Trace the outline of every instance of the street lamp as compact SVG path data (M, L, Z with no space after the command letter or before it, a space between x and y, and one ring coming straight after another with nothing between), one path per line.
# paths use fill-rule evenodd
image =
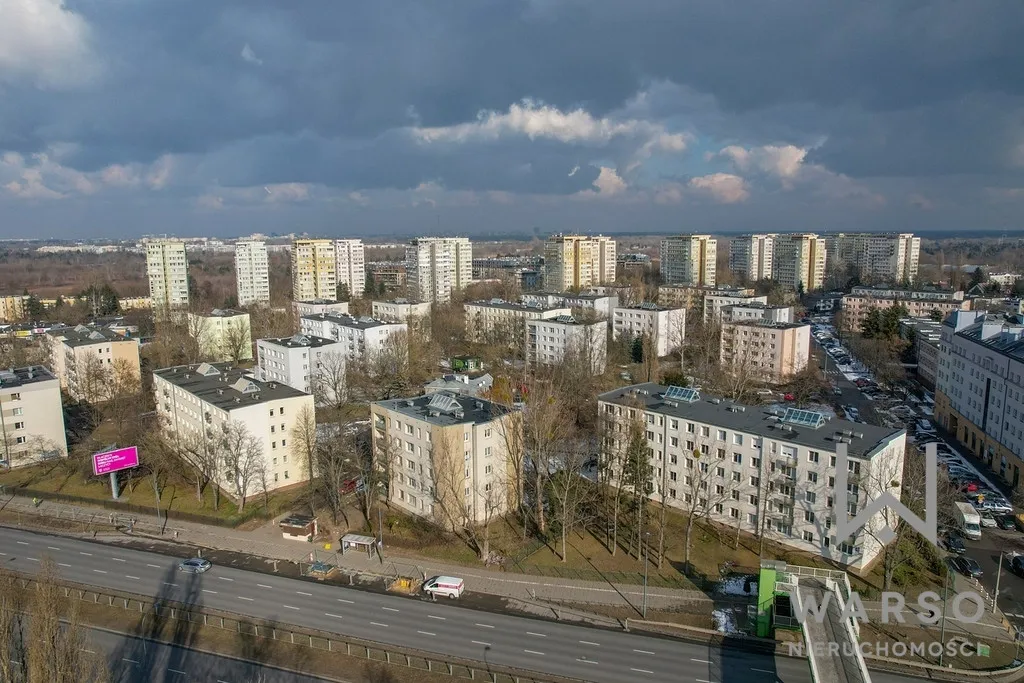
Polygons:
M644 561L644 580L643 589L642 612L642 617L646 620L647 608L648 571L649 559L649 552L650 532L645 532Z

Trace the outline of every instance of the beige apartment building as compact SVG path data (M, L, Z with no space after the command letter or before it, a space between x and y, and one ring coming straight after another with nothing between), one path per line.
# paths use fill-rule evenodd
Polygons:
M467 287L472 282L472 266L473 256L472 243L468 238L460 237L443 238L437 237L421 237L412 240L406 249L406 282L410 297L421 301L445 303L451 300L452 293ZM377 270L374 277L381 276L383 271Z
M612 238L603 236L565 235L560 234L550 236L545 244L544 251L544 283L546 288L553 292L572 290L578 291L600 285L613 283L615 280L617 243Z
M430 318L431 308L431 303L413 301L403 298L399 298L389 301L373 300L371 313L373 318L393 322L403 322L408 323L414 320L422 320Z
M486 400L444 391L422 396L371 403L373 453L378 466L389 471L388 501L407 513L431 519L449 528L480 524L496 518L508 509L512 483L515 479L505 445L516 437L505 432L517 428L508 408Z
M141 382L141 372L138 339L125 337L105 327L79 325L48 330L43 339L49 358L50 366L62 389L74 400L95 403L111 399L111 393L129 382Z
M814 233L780 235L773 239L772 279L784 286L808 292L823 288L826 263L826 241Z
M685 342L686 309L670 309L647 303L636 306L620 306L613 309L612 324L613 339L634 339L640 337L646 337L654 342L658 357L664 357Z
M608 325L606 319L590 323L577 320L571 316L559 316L554 318L528 320L527 327L526 363L528 367L561 365L567 357L575 357L583 364L589 366L591 373L595 375L603 374L606 369Z
M773 270L774 240L778 238L778 234L751 234L737 237L730 240L729 267L734 276L745 282L756 282L772 278Z
M830 269L833 265L837 267L853 266L861 280L894 283L912 283L917 277L919 266L920 238L910 233L841 233L825 236Z
M715 287L717 277L717 240L709 235L680 235L662 240L660 244L660 271L663 281L667 284L679 284L698 287Z
M177 239L148 239L143 241L146 251L146 265L152 306L162 315L166 314L170 309L186 307L189 303L188 274L188 264L185 243Z
M250 314L232 309L213 309L209 314L188 313L188 331L198 342L200 356L218 362L248 360L253 359Z
M256 452L247 452L242 463L246 470L241 475L228 466L215 468L216 484L229 495L236 496L241 482L249 496L262 492L262 472L266 473L267 490L271 491L307 481L309 477L295 432L301 427L304 414L314 415L314 398L281 382L258 380L254 372L225 363L215 364L204 363L155 370L153 375L157 412L166 435L191 460L194 466L201 467L202 458L215 458L223 447L223 436L233 428L255 439Z
M850 293L843 296L841 302L842 317L841 322L843 329L849 331L859 331L870 310L875 309L884 310L899 304L907 309L907 317L916 318L920 317L928 318L933 316L942 320L954 311L970 309L971 301L965 299L962 291L930 289L920 290L897 289L884 287L875 287L859 286L853 288Z
M658 288L658 304L667 308L682 308L693 311L706 308L708 297L725 297L717 300L717 304L713 301L710 305L719 307L744 300L755 295L755 290L751 288L733 288L725 287L719 288L684 285L663 285Z
M0 297L0 322L13 322L23 320L26 316L26 304L29 298L29 295L6 295Z
M747 319L730 322L723 322L721 327L720 360L722 366L737 372L744 372L758 380L773 384L783 384L807 367L810 350L810 325Z
M17 467L68 455L60 385L55 376L43 365L0 370L0 432L3 438L3 449L0 455L8 467Z
M521 348L526 341L527 322L531 320L551 319L560 316L571 316L571 309L563 306L530 305L505 301L498 298L484 301L468 302L464 304L467 338L474 343L491 343L499 341L506 341L510 348Z
M334 241L327 239L303 239L294 241L292 245L291 258L293 285L293 301L307 301L317 299L337 299L337 261Z

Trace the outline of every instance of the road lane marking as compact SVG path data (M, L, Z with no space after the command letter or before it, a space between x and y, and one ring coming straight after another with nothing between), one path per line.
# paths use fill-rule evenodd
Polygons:
M269 589L272 588L271 586L263 584L257 584L258 587Z
M599 643L594 642L590 641L584 641L580 640L582 641L578 641L579 643L594 646L600 646Z
M24 545L29 545L29 543L27 542L21 541L17 541L17 544Z
M418 631L416 632L423 635L432 636L436 636L436 633L429 632L423 631Z
M46 546L51 550L60 551L61 549L57 547L51 546Z
M651 651L642 650L636 649L632 651L639 653L650 655L654 655L655 653Z
M341 598L336 599L340 602L341 602L349 604L354 604L354 602L353 601Z
M32 561L38 562L41 561L37 558L30 557L26 557L27 560Z
M248 601L254 601L254 599L249 597L242 596L238 596L237 595L238 599Z
M166 670L171 673L182 675L186 675L186 672L179 670L170 668Z
M381 623L377 622L370 622L371 625L379 626L380 627L388 627L388 625L386 624Z
M490 643L479 641L474 640L470 643L481 645L488 647L490 647Z
M334 618L341 619L345 618L343 616L330 613L325 613L325 615Z
M302 595L311 597L312 595L311 593L300 591L296 591L296 593Z
M708 664L712 663L710 662L712 661L702 659L691 658L691 661Z
M234 579L226 577L218 576L217 578L221 580L228 581L234 581Z
M496 628L492 625L491 625L476 623L475 625L479 627L488 628Z
M400 610L395 608L387 607L382 607L383 610L395 612L399 612Z
M136 576L128 575L126 575L126 578L134 580L140 580L140 578Z
M177 584L174 583L163 582L162 581L163 585L174 587L177 587Z
M598 664L599 662L595 660L591 660L584 658L577 658L577 660L575 661L591 664Z
M526 649L524 652L530 654L534 655L543 656L546 654L541 652Z
M217 594L217 591L214 591L206 589L202 589L202 592L213 594Z
M771 674L775 674L776 672L771 670L767 670L758 668L753 668L752 666L751 671L762 673Z
M6 556L7 554L8 553L0 552L0 555Z
M72 565L64 563L58 563L58 566L71 568Z
M547 635L545 634L533 632L526 632L528 636L529 635L539 637L547 637Z
M427 615L429 619L430 618L438 620L446 620L446 617L433 615Z
M92 556L92 553L85 552L81 551L79 551L80 556L81 555L88 556Z
M634 668L631 667L630 670L636 672L642 673L651 674L653 675L653 671Z
M161 568L160 565L152 564L148 564L145 566L152 568ZM169 671L173 671L174 670L168 669Z
M80 651L90 654L96 654L96 652L85 648L81 648Z
M96 573L106 574L108 572L104 570L94 569L92 570Z
M288 605L283 605L283 607L297 611L301 609L298 607Z
M122 558L114 557L110 558L114 561L126 562L126 560Z
M124 661L135 664L139 664L139 661L130 659L128 658L122 658L122 661Z
M694 679L698 682L696 683L715 683L717 682L707 680L705 679Z

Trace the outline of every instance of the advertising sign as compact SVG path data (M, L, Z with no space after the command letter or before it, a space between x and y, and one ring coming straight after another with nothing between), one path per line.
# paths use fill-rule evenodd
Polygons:
M114 472L139 466L139 459L137 447L131 446L101 453L93 454L93 464L94 474L99 475L105 475Z

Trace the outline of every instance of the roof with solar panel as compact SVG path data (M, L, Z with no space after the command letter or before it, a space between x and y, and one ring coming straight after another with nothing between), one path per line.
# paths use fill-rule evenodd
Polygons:
M423 421L442 426L488 422L504 415L510 411L508 407L483 399L443 390L426 395L403 399L394 399L379 401L373 404Z
M716 426L725 429L780 442L796 444L827 452L834 452L840 443L845 443L851 457L870 458L879 453L895 438L905 434L905 430L894 429L839 419L826 412L792 407L752 405L743 404L693 388L644 383L619 388L599 395L599 402L617 404L626 407L642 406L645 410L686 421Z

